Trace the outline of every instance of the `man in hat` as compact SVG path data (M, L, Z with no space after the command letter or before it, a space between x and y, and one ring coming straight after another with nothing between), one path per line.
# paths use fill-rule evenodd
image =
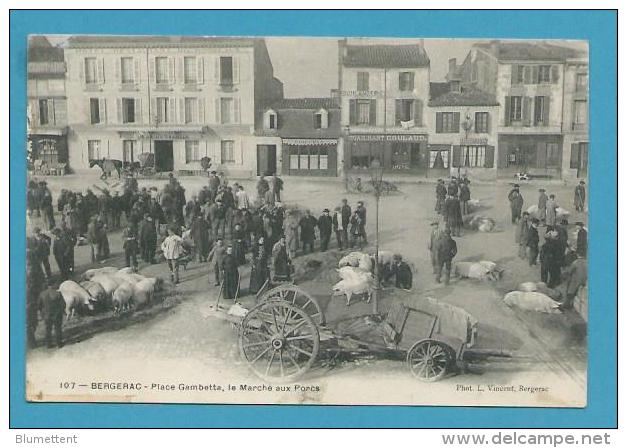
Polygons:
M412 288L412 277L413 277L411 269L407 263L403 260L401 254L393 254L393 261L391 271L395 276L395 286L402 289L409 290Z
M428 247L429 251L430 251L433 274L436 274L439 266L438 261L438 246L442 233L439 227L439 222L435 219L431 224L431 232Z
M236 192L237 208L242 211L247 210L250 206L250 200L247 193L242 185L239 185Z
M208 256L208 261L214 263L214 286L219 286L221 283L221 272L223 265L223 259L226 252L222 238L217 238L215 243L213 247Z
M436 198L435 211L440 214L444 214L444 205L446 198L447 194L447 190L444 184L443 179L438 179L436 186L435 192L436 194Z
M348 247L348 231L352 213L351 207L347 204L347 199L343 198L341 202L341 211L342 227L343 231L342 235L345 247Z
M137 271L138 265L137 258L137 254L139 250L138 240L135 226L129 224L123 232L123 247L125 255L126 267L131 267L131 262L132 264L133 270Z
M253 254L252 264L250 278L249 293L256 294L262 287L266 281L270 278L270 274L268 266L268 258L269 254L266 248L266 242L264 236L258 239L258 248Z
M508 199L510 203L511 215L511 220L512 224L516 224L519 219L521 218L521 214L524 201L519 189L519 185L515 184L513 188L508 195Z
M444 217L446 224L446 228L450 229L453 236L461 236L461 229L463 225L463 220L460 203L459 199L453 195L449 195L445 202L445 212Z
M539 238L538 231L539 220L536 218L532 218L528 231L527 238L526 249L527 247L527 258L530 266L538 264L537 263Z
M171 274L171 279L175 284L179 284L179 260L184 255L183 240L178 234L178 225L172 224L167 228L168 235L161 244L161 248Z
M317 223L320 235L321 244L321 251L324 252L327 250L331 235L333 226L333 221L329 213L329 208L324 208L322 215L318 219L318 223Z
M62 281L70 278L72 273L73 244L68 235L59 228L55 228L52 232L54 236L53 247L52 251L60 272Z
M438 244L438 269L436 273L436 282L441 283L441 275L444 268L446 269L445 278L445 285L449 285L452 261L457 253L457 246L455 241L451 236L451 231L447 227L444 231L443 235Z
M194 216L191 223L191 233L197 256L198 262L203 262L207 261L208 256L210 249L210 239L209 234L210 230L209 225L204 216L200 213Z
M559 206L556 201L555 195L551 194L546 204L546 225L555 227L557 220L557 209Z
M332 218L332 227L334 232L336 236L337 245L339 250L342 250L347 244L344 238L344 230L342 217L341 212L341 207L337 206L334 210Z
M583 222L579 221L575 223L577 227L576 251L579 256L583 258L587 258L588 238L588 233L585 227Z
M239 277L238 264L233 253L233 249L232 245L228 245L226 248L225 254L223 258L221 268L223 272L224 283L223 284L223 297L228 300L237 299L239 288Z
M139 242L141 257L146 263L154 263L154 257L157 241L157 232L154 221L150 213L145 213L139 227Z
M518 255L521 259L525 260L527 251L527 243L529 231L530 220L530 216L528 212L524 211L520 220L517 225L515 236L517 236L515 240L519 247Z
M278 242L274 246L272 250L272 265L274 273L273 277L275 281L289 281L291 278L292 264L287 247L286 238L282 235Z
M540 221L544 221L546 218L546 205L548 200L548 196L547 196L544 188L540 188L539 190L538 205L538 219L540 219Z
M51 238L44 234L38 226L33 229L35 238L34 241L34 260L42 265L47 279L50 280L51 276L51 269L49 261L50 250L51 246Z
M62 326L65 313L65 302L60 292L49 283L46 288L39 295L39 304L45 325L45 340L47 349L54 346L52 342L52 333L54 330L56 346L59 348L63 347L63 341Z
M469 186L469 180L464 178L461 182L459 192L459 199L461 207L461 212L463 216L469 213L468 208L468 202L471 198L471 194Z
M308 249L312 252L314 251L315 229L317 225L317 220L313 217L308 209L307 209L304 216L299 220L300 232L301 240L303 249L303 253L307 254Z
M541 281L547 284L548 288L554 288L560 284L561 280L561 267L563 263L563 250L558 238L557 231L551 231L546 236L545 243L544 243L540 252L541 272Z
M39 295L45 284L45 277L36 254L36 243L33 238L27 238L26 259L26 312L27 334L27 342L29 347L34 347L36 342L35 338L35 334L38 324Z
M586 191L585 187L585 183L582 179L575 188L574 199L574 204L576 211L583 212L585 207Z
M364 201L358 201L357 206L355 210L358 214L360 218L360 234L363 240L363 245L368 245L366 226L367 211L364 205Z

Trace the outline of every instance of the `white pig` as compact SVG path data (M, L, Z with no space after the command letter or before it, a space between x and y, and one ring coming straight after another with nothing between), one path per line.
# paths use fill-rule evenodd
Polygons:
M77 283L71 280L66 280L60 284L59 289L58 289L64 299L66 306L65 313L68 319L74 317L76 309L84 306L88 308L90 311L93 310L92 297L86 290Z
M337 283L333 286L333 296L344 295L347 301L347 306L349 306L353 294L364 295L369 303L374 289L374 279L371 273L367 272L355 267L346 266L339 269L338 271L342 280Z
M114 314L118 314L122 311L130 310L131 304L133 297L134 289L133 284L126 282L122 282L115 290L113 294L112 302L114 311Z
M90 280L94 277L101 274L107 275L108 274L113 274L117 272L117 268L113 267L105 267L101 268L89 269L83 273L82 278L85 280Z

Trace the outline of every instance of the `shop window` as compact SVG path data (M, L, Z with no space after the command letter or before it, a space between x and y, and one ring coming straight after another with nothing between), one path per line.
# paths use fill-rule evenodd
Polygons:
M489 112L475 112L475 133L489 133Z
M120 62L121 66L121 80L123 84L132 84L135 82L134 77L134 62L132 57L122 57Z
M397 170L408 170L410 167L410 145L406 144L397 144L392 145L392 169Z
M328 170L328 155L329 149L325 146L308 146L290 145L289 150L290 170L298 170L302 171L306 170L311 171Z
M130 163L134 161L134 157L135 141L133 140L124 140L123 143L123 162L126 163Z
M357 90L361 92L364 92L369 90L369 73L367 72L357 72Z
M434 169L449 169L449 150L429 150L429 168Z
M100 151L100 147L101 141L99 140L88 140L88 149L88 160L94 160L99 159L101 158Z
M485 167L486 146L462 146L461 148L462 166L467 167Z
M49 124L49 119L48 106L49 100L45 99L40 99L39 102L39 124L41 125L45 125Z
M414 89L414 73L412 72L400 72L399 75L399 90L402 91L413 91Z
M221 163L235 163L234 146L234 140L222 140L221 145Z
M49 166L55 166L58 162L58 151L55 139L43 139L39 141L39 151L38 158Z
M201 157L200 155L199 142L198 140L185 140L185 163L189 163L193 162L200 161Z

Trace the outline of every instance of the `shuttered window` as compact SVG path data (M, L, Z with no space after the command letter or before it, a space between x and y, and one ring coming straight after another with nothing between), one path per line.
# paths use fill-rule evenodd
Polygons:
M233 57L220 57L220 84L226 86L233 85L234 80L233 61Z
M88 140L88 160L92 160L99 159L101 158L100 153L100 140Z
M198 68L196 60L196 57L188 56L189 57L184 57L183 62L184 76L184 80L185 84L196 84L198 81L197 76L198 72Z
M400 126L402 122L406 122L414 120L415 110L415 100L409 99L396 99L396 106L395 115L396 113L395 121L396 125Z
M510 99L510 104L509 113L510 111L509 121L522 121L522 96L511 96Z
M460 112L438 112L436 115L436 133L458 133L460 126Z
M489 133L489 112L475 112L475 133Z
M402 91L413 91L414 87L414 73L412 72L400 72L399 75L399 90Z
M481 145L477 146L473 145L474 146L461 146L461 166L468 167L485 167L486 163L486 146Z
M189 97L185 98L184 111L184 119L185 123L194 123L198 121L198 102L197 98Z
M357 101L357 125L366 125L370 123L370 103L369 99L364 101Z
M185 163L189 163L197 161L200 161L201 158L199 146L199 140L185 140Z
M134 157L135 141L133 140L124 140L123 143L123 162L128 163L129 163L134 161Z
M157 123L166 123L170 122L172 118L170 108L171 106L168 97L157 97Z
M48 104L48 100L46 99L40 99L39 102L39 124L41 125L45 125L49 124Z
M134 62L132 57L122 57L120 62L121 66L121 80L123 84L132 84L135 82L134 75Z
M547 97L541 96L536 96L534 100L534 125L538 126L539 125L546 125L546 121L545 111L547 103Z
M579 125L587 124L588 119L587 116L587 100L576 100L574 103L574 113L573 120L574 124Z
M155 57L156 83L159 84L167 84L169 81L168 73L169 71L168 57Z
M98 82L98 78L97 59L93 57L89 57L84 59L85 77L85 84L95 84Z
M546 143L546 163L547 167L552 168L557 168L561 166L561 154L560 147L558 143Z
M220 114L222 124L229 124L233 122L233 98L221 98L220 103Z
M90 98L90 123L93 124L97 124L101 123L100 108L100 103L98 98Z
M357 90L360 91L368 91L369 89L369 73L367 72L357 72Z
M551 66L549 65L540 65L538 68L538 83L550 83L551 81Z
M136 118L135 109L135 98L122 98L122 123L135 123L135 116Z
M235 163L234 144L234 140L221 140L221 164L228 163Z

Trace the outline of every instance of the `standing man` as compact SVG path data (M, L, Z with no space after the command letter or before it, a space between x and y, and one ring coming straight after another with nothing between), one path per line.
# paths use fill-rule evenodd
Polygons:
M471 198L471 194L470 189L468 185L470 181L467 179L461 180L459 195L459 199L461 207L461 211L462 215L468 214L468 202Z
M541 188L540 190L539 188L538 207L538 218L541 222L546 220L546 207L548 199L548 197L546 194L545 189Z
M447 194L447 190L442 179L438 179L435 192L436 194L436 200L435 211L440 214L444 216L444 205L446 198Z
M559 285L561 281L561 267L563 263L563 252L561 244L558 240L558 236L556 231L552 231L546 234L545 242L542 247L540 254L541 270L541 281L547 284L548 288L553 288Z
M238 264L233 253L233 246L227 246L225 254L222 260L221 268L224 276L224 282L223 287L224 299L236 301L239 289L239 277Z
M585 207L586 192L585 185L585 181L580 181L578 185L575 187L574 200L574 204L576 211L583 212Z
M431 223L431 233L428 248L430 252L431 256L431 261L433 270L433 274L436 274L439 266L438 261L438 246L442 233L439 227L439 222L436 220Z
M131 267L131 261L132 263L133 271L137 271L138 265L137 258L137 254L139 250L139 246L136 231L134 225L128 225L123 234L123 247L125 255L126 267Z
M412 279L413 275L409 266L406 262L402 260L402 256L399 254L394 254L393 257L392 272L395 276L395 284L396 288L408 290L412 289Z
M349 225L351 220L352 212L351 208L348 204L346 198L342 199L341 209L342 229L343 229L342 234L345 247L348 247L348 233Z
M171 224L168 230L168 235L161 244L161 248L166 259L171 275L171 279L175 284L179 284L179 259L183 254L184 251L183 246L183 240L177 233L177 226Z
M523 205L523 198L518 189L519 188L515 188L509 193L508 198L510 202L511 214L511 220L512 224L516 224L521 217L521 213Z
M529 232L529 221L530 215L526 210L525 212L523 212L521 220L518 223L516 230L516 244L517 242L519 247L518 254L519 258L525 260L527 253L527 244Z
M63 340L62 329L63 319L65 312L65 302L60 292L49 284L46 289L41 292L39 296L39 301L42 317L45 323L45 339L47 348L53 348L52 337L52 333L54 329L56 346L59 348L63 347Z
M248 209L250 206L250 201L247 193L242 185L239 185L237 190L236 193L237 205L238 209L243 211Z
M208 261L213 261L214 265L214 273L215 279L214 286L219 286L221 283L221 271L223 267L223 261L226 250L224 246L222 238L218 238L216 241L214 246L208 256Z
M262 175L261 175L258 181L256 186L257 194L257 201L262 204L265 198L266 192L268 192L270 188L268 183L264 176Z
M317 224L317 220L311 215L309 210L307 209L304 216L299 221L301 241L303 246L303 253L306 254L308 247L312 253L314 251L315 229Z
M445 213L444 218L446 222L446 228L450 230L453 236L461 236L461 229L463 225L463 221L460 203L459 199L455 196L449 195L445 202Z
M320 235L321 245L321 251L324 252L327 250L331 235L333 226L333 221L329 213L329 208L324 208L322 215L318 219L318 223L317 223Z
M47 280L50 281L52 275L49 260L50 251L51 243L51 238L44 234L39 227L35 227L34 230L35 241L34 239L35 247L35 258L36 262L43 266L43 267Z
M73 245L69 237L59 228L55 228L52 232L54 236L53 247L52 251L56 262L59 268L62 281L69 279L72 274L72 269L71 260L73 257Z
M140 224L139 233L139 243L142 260L148 263L154 263L154 257L157 241L157 233L154 221L150 213L145 213L143 219Z
M436 282L441 283L441 276L443 268L446 268L445 281L445 285L448 285L450 280L451 266L452 261L457 253L457 246L455 240L451 237L451 233L450 229L445 229L443 235L438 244L438 269L436 273Z
M207 261L210 243L209 238L209 225L202 214L198 214L193 217L191 224L191 233L197 255L198 263Z
M347 246L346 240L344 238L344 232L343 221L341 213L341 209L338 205L334 211L332 219L332 225L334 233L335 233L338 247L339 250L343 250L344 247Z
M272 267L274 272L273 279L276 281L290 281L291 279L292 262L288 253L285 236L282 236L272 249Z
M26 307L27 329L27 342L29 347L34 347L36 342L35 338L35 334L38 324L39 295L45 283L45 278L39 262L35 253L35 242L29 237L27 240L26 263Z
M546 204L546 225L555 227L557 220L557 211L556 211L559 206L555 199L555 195L551 194Z
M357 203L356 213L357 212L360 218L360 234L363 240L363 245L368 245L367 235L366 230L366 221L367 211L362 200Z
M577 232L576 249L577 255L583 258L587 258L588 240L588 233L585 227L583 222L579 221L575 223L578 228Z
M527 241L526 245L527 249L527 258L530 266L537 264L538 251L539 237L538 232L538 228L539 220L535 218L532 218L531 221L527 236Z

